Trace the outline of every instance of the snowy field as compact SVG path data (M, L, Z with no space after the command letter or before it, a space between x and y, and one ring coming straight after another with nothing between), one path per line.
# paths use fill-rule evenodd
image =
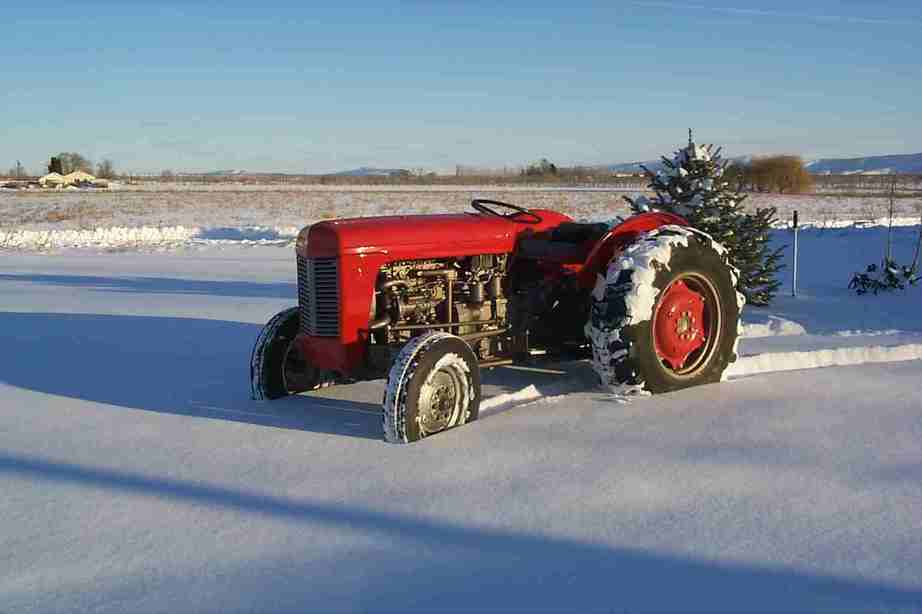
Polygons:
M292 242L298 230L306 224L334 217L467 211L472 197L490 198L536 208L548 208L562 211L577 219L599 221L630 213L623 196L639 196L639 192L591 188L519 188L436 186L299 186L306 189L278 189L273 186L243 186L233 189L221 189L130 192L70 192L0 191L0 249L47 251L73 247L88 247L113 250L128 249L173 249L177 247L237 244L285 245ZM775 206L780 221L788 222L796 209L804 223L825 227L877 223L888 215L886 197L848 197L824 195L782 195L752 194L745 203L748 208ZM897 198L895 212L899 225L918 224L922 213L922 198Z
M249 349L265 319L295 301L293 255L288 247L179 242L181 249L160 253L65 250L45 255L17 250L0 252L0 491L0 612L152 612L521 610L526 611L922 611L922 288L885 296L855 296L844 289L852 272L881 257L885 230L879 227L810 228L801 234L801 296L791 299L786 288L771 309L747 309L741 359L730 382L626 402L593 388L590 366L581 362L496 369L488 373L481 421L406 447L383 443L378 408L384 383L371 381L264 404L248 400ZM915 227L896 228L896 259L911 260ZM774 239L783 245L791 235L780 229Z

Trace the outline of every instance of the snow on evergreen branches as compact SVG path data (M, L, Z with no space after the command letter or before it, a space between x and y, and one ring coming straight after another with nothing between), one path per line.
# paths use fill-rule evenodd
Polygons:
M776 275L781 266L780 262L782 249L771 250L768 244L771 227L775 220L776 211L773 207L759 208L753 213L744 212L741 206L747 196L733 190L723 178L726 163L721 156L721 148L695 144L690 130L688 146L675 152L672 158L662 157L663 169L655 173L643 167L649 182L648 187L656 193L653 199L642 196L635 199L625 198L636 213L656 209L683 216L693 226L709 234L728 249L731 261L741 272L740 289L750 304L765 305L769 303L780 285Z

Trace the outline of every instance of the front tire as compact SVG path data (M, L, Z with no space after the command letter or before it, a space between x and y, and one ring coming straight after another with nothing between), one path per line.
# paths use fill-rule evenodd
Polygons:
M481 395L481 386L478 362L471 348L464 340L445 332L430 332L415 338L404 346L390 369L383 405L383 426L385 439L393 444L414 442L439 432L462 425L477 419Z
M687 227L664 226L641 237L609 265L605 278L600 276L592 295L591 315L586 331L593 348L593 365L603 384L624 392L662 393L720 381L729 364L736 360L741 311L746 299L737 290L739 273L729 262L726 250L704 233Z
M318 388L322 384L321 372L302 356L294 341L299 329L299 314L298 307L292 307L277 314L264 326L253 348L250 361L251 397L255 400L272 400Z

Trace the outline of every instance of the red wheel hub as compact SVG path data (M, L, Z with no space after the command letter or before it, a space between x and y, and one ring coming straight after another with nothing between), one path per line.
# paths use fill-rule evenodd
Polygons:
M653 328L655 349L658 357L676 371L683 369L690 356L707 342L709 323L705 315L706 309L704 296L687 285L684 280L678 279L668 286L664 292L656 311Z

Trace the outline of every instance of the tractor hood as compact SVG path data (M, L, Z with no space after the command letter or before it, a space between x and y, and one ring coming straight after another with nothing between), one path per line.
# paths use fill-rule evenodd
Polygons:
M383 254L401 258L428 258L487 253L504 253L513 251L517 238L524 233L534 233L553 228L570 218L554 211L534 210L543 220L540 224L519 223L514 219L472 213L354 218L319 222L302 230L298 240L298 252L304 256L317 257L332 257L345 254Z

